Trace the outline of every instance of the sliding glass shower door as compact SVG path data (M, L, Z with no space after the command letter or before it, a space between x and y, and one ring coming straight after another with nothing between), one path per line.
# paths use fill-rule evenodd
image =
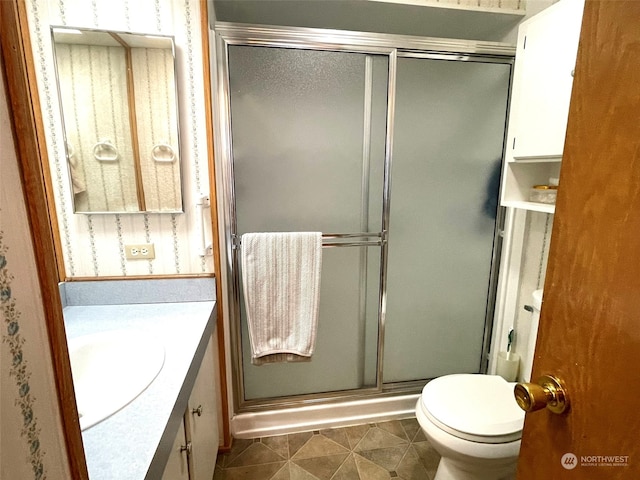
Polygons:
M467 58L462 61L421 57L398 59L387 280L387 298L383 376L385 383L430 379L450 373L480 373L486 320L490 318L492 265L498 194L511 68L509 63Z
M450 373L481 372L490 333L495 280L498 196L512 62L509 57L428 52L421 42L403 51L390 47L340 45L331 51L324 37L311 44L290 44L291 36L275 42L271 30L263 41L250 36L225 45L223 69L228 98L222 134L227 212L230 301L236 394L242 410L267 408L271 405L296 404L300 395L317 402L344 391L380 394L400 388L416 388L431 378ZM239 262L242 234L253 232L284 232L317 230L330 237L330 247L323 248L322 277L316 349L309 362L252 365Z
M249 232L292 231L319 231L325 233L348 234L381 231L387 100L388 57L355 53L244 46L230 46L228 55L235 200L236 236ZM252 366L243 301L240 301L242 365L245 400L355 389L376 385L380 278L380 246L339 246L323 249L322 278L316 350L310 362ZM359 243L355 237L348 244Z

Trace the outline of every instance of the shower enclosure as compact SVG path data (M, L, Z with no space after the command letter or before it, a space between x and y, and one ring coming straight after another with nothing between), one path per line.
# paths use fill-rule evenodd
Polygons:
M429 379L449 373L484 373L492 321L501 212L497 204L514 49L500 44L287 28L263 28L220 24L216 27L219 149L225 212L226 255L236 412L341 398L416 391ZM322 280L316 350L310 362L252 366L241 285L240 238L243 233L271 231L323 231Z

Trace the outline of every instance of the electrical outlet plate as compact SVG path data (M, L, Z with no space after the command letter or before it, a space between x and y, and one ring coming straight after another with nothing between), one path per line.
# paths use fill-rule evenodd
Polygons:
M129 244L125 245L125 256L127 260L142 260L140 259L149 260L155 258L155 251L153 243L148 243L146 244Z

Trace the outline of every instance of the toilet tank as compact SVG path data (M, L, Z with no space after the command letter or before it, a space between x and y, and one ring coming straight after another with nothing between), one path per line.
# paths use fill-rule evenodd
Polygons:
M524 356L521 374L524 381L528 382L531 381L531 374L538 329L543 295L543 290L537 290L532 293L532 304L533 310L531 316L530 328L529 332L527 350Z

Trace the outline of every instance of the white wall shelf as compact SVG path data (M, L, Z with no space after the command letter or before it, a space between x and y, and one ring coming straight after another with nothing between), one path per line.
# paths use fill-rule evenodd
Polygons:
M503 175L503 186L501 202L502 206L514 206L518 205L518 208L525 208L540 211L538 208L527 208L527 207L539 205L538 203L529 201L531 188L534 185L541 185L548 184L550 178L559 178L560 174L561 162L559 157L553 160L547 159L540 161L507 161Z
M518 2L518 0L504 0L501 2L494 0L468 0L464 1L450 0L368 0L370 1L394 4L441 8L458 9L491 13L499 13L507 15L513 15L522 16L526 15L526 6L525 2Z
M506 207L511 207L521 209L546 213L555 213L555 205L545 204L537 202L521 201L507 201L502 205Z
M504 5L496 1L484 0L480 2L464 1L452 3L429 0L342 0L338 1L316 0L213 0L216 21L265 25L305 27L418 36L513 43L515 39L513 33L525 14L525 10L508 7L517 6L517 2L503 1Z

